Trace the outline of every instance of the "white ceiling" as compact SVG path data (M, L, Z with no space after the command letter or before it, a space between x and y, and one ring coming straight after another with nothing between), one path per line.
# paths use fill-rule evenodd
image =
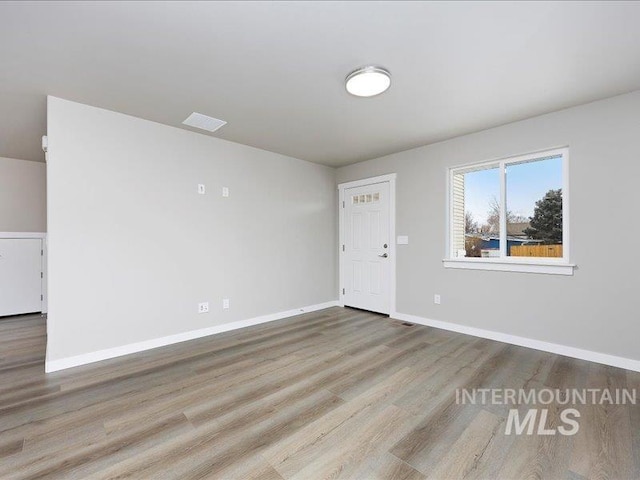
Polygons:
M43 161L39 137L46 133L46 94L50 94L186 129L181 123L193 110L229 122L213 136L328 165L344 165L633 90L640 89L640 2L392 2L42 2L3 2L0 6L0 156ZM344 89L344 78L352 69L367 64L380 64L392 72L393 84L385 94L367 99L349 96Z

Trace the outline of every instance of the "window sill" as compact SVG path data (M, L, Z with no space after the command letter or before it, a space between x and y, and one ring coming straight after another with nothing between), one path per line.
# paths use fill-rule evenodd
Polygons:
M466 259L444 259L443 264L445 268L483 270L498 271L563 275L572 276L575 265L562 262L542 261L526 259L520 260L488 259L479 258L474 260Z

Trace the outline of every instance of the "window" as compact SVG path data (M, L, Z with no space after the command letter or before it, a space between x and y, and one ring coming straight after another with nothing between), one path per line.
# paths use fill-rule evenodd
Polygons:
M375 203L380 200L380 196L379 192L374 192L376 193L370 194L351 195L352 204L354 205L370 203Z
M568 243L568 207L567 174L568 149L564 148L457 168L450 169L449 202L449 253L443 264L450 268L468 268L542 273L573 274L573 266L569 264Z

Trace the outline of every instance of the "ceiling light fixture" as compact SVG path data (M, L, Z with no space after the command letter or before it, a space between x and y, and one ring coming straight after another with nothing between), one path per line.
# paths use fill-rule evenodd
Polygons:
M381 94L388 89L391 83L391 75L389 71L384 68L376 66L366 66L355 70L346 76L346 89L350 94L361 97L370 97Z

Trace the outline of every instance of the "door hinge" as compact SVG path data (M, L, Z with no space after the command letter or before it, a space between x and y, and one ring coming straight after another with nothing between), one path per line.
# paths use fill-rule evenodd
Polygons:
M345 252L345 246L343 243L342 247L342 251Z
M43 251L41 248L41 256L43 256Z
M342 207L345 208L345 201L342 202Z
M43 295L41 295L41 301L43 301Z
M41 272L41 279L43 279L43 272Z
M344 296L345 292L345 288L342 289L342 293Z

